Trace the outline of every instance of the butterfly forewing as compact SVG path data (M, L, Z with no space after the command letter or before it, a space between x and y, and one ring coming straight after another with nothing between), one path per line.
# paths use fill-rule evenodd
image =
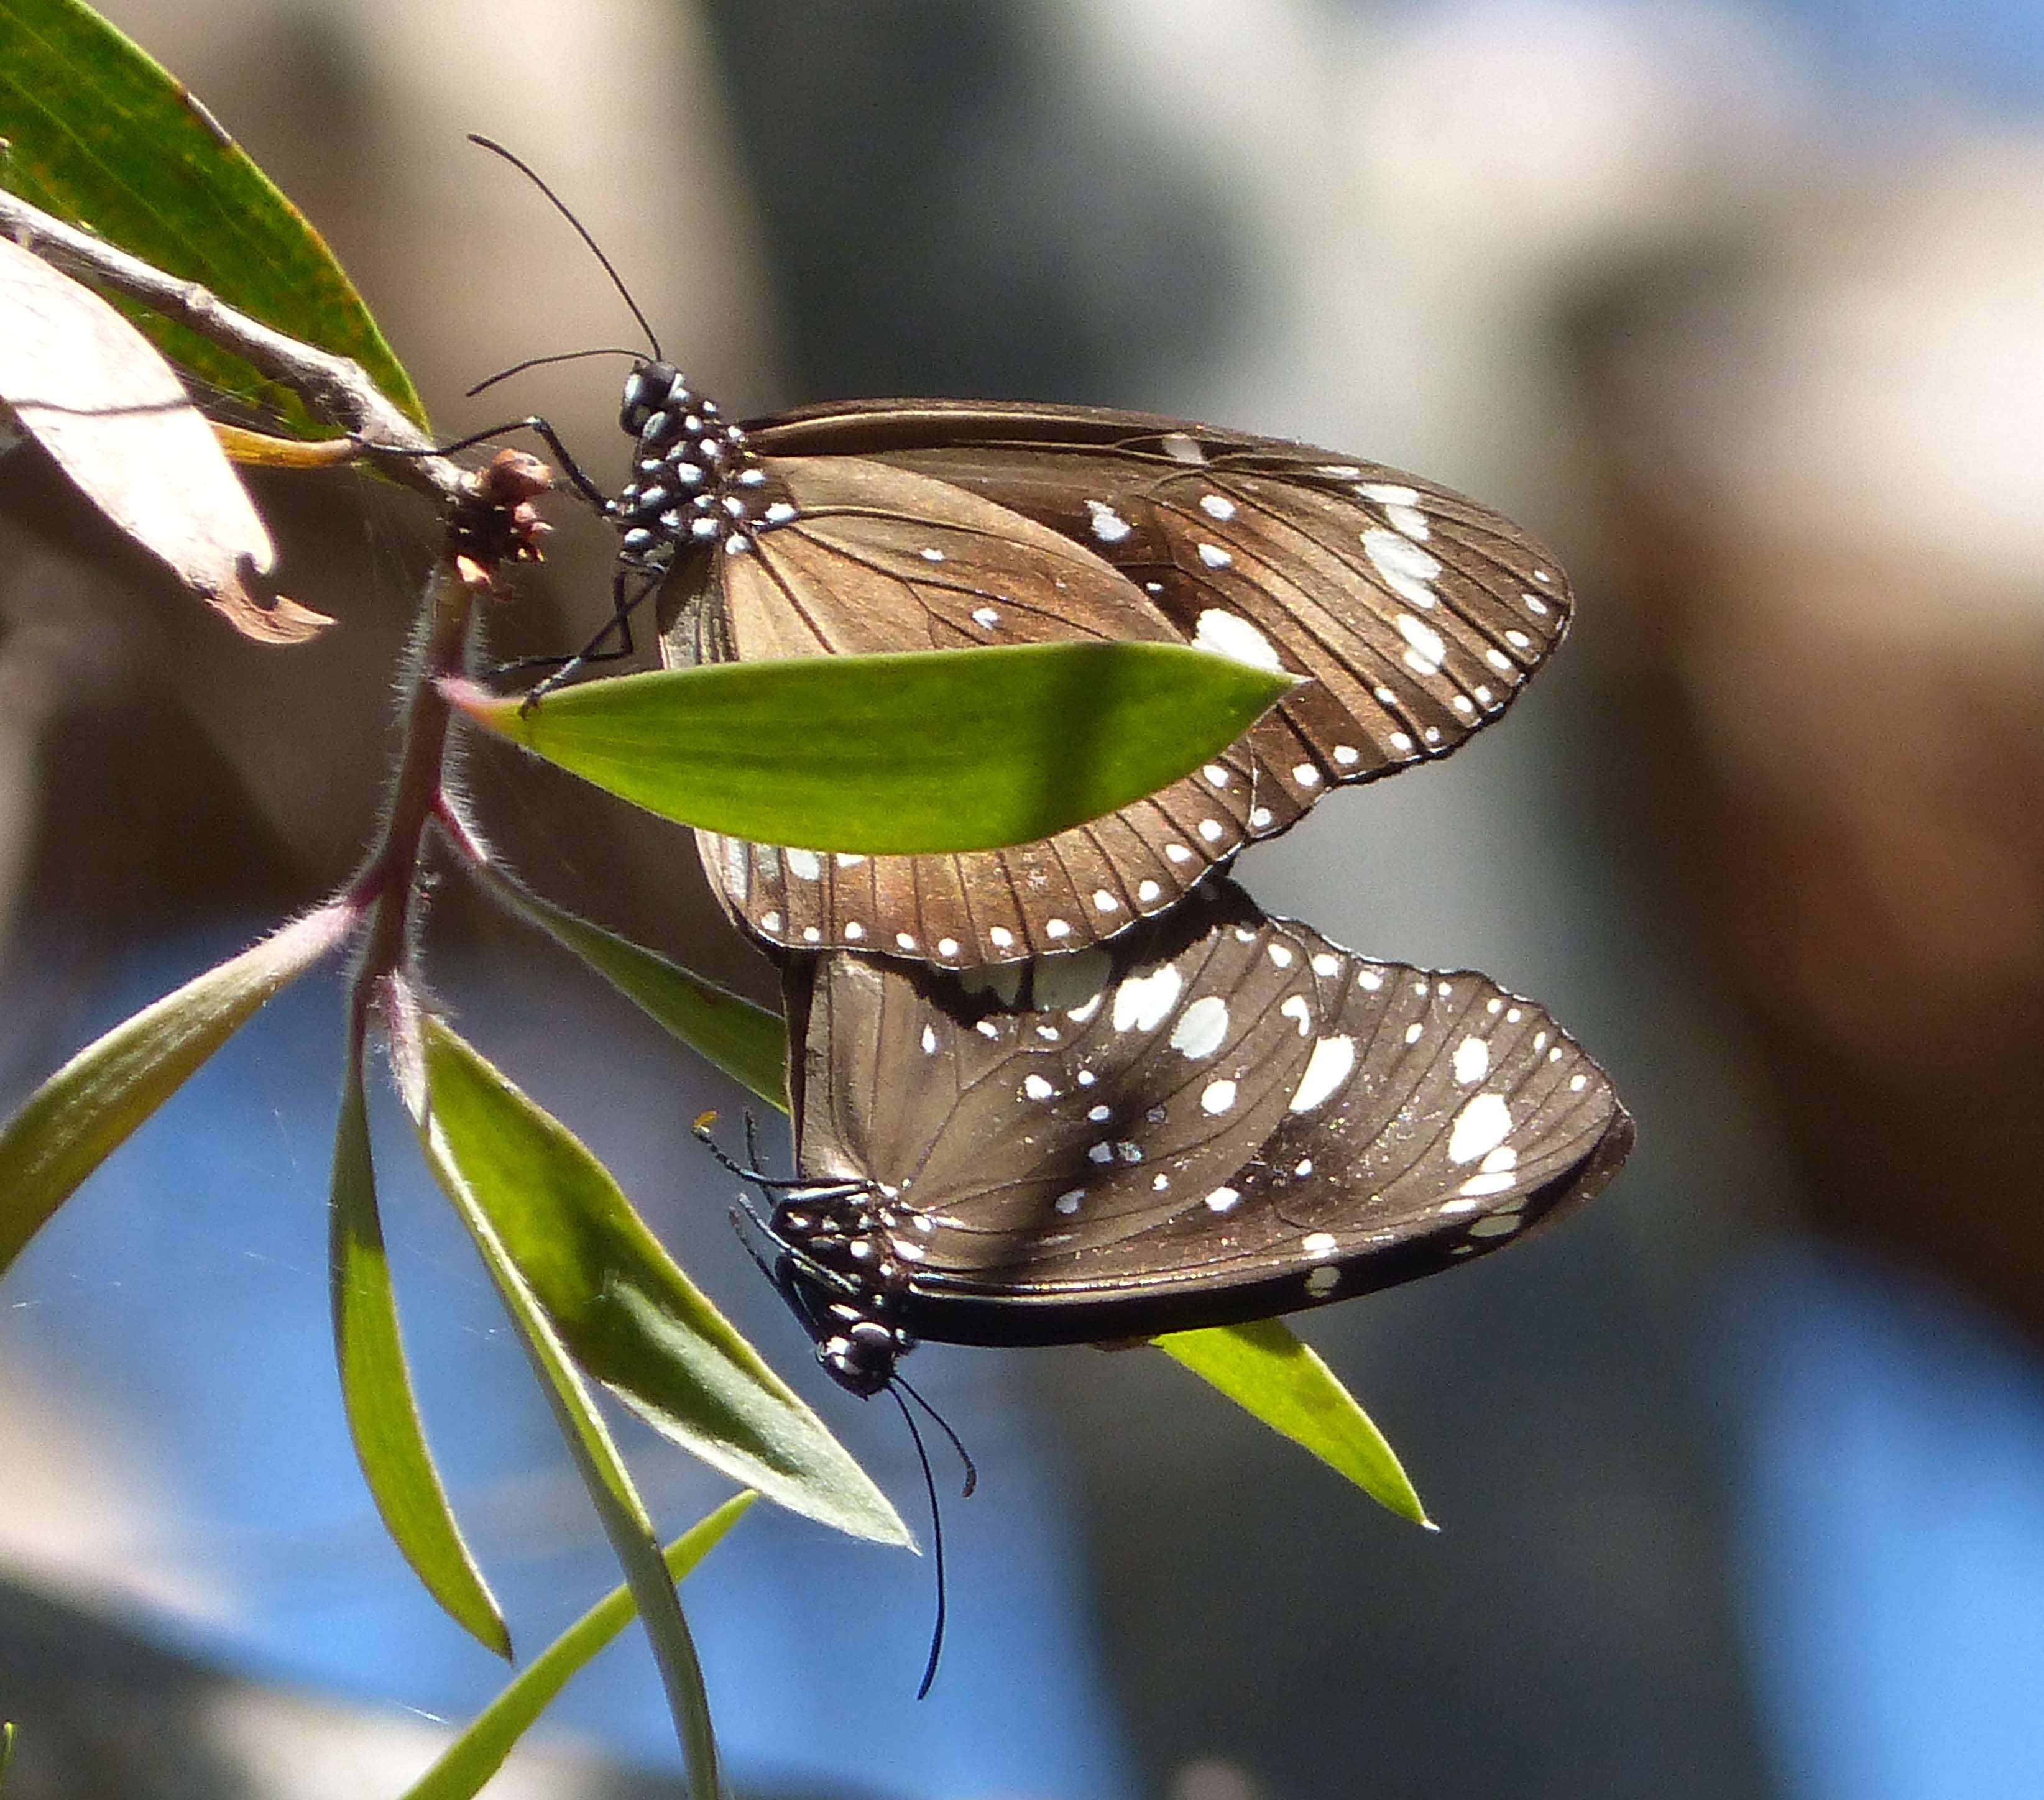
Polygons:
M669 408L643 423L640 484L625 496L643 567L675 555L683 608L662 640L670 662L1088 639L1177 641L1311 677L1202 772L1123 811L1036 845L954 857L835 858L705 839L705 865L733 914L768 941L797 948L877 948L958 968L1083 947L1166 909L1245 842L1285 830L1328 786L1368 779L1453 749L1505 707L1563 635L1570 609L1566 585L1546 553L1500 516L1431 482L1306 446L1101 409L890 401L818 408L739 429ZM659 532L709 539L707 556L663 551Z
M1414 1278L1503 1243L1602 1188L1629 1149L1632 1129L1605 1076L1540 1008L1471 973L1438 974L1356 958L1302 926L1266 919L1226 885L1189 903L1181 917L1089 954L1007 972L1009 1000L936 971L847 956L790 972L791 1016L802 1042L796 1111L803 1172L874 1181L907 1222L896 1245L909 1269L901 1319L920 1334L964 1342L1051 1342L1166 1331L1274 1314Z
M720 661L1074 639L1170 640L1172 629L1123 575L1083 546L988 501L914 472L859 459L773 459L765 466L797 516L749 540L745 551L711 558L706 593L667 632L670 661ZM703 836L704 862L728 908L763 937L794 946L865 946L967 967L1085 945L1169 906L1248 835L1254 800L1250 758L1231 751L1194 775L1120 812L1014 850L918 857L831 855Z
M1435 483L1314 447L1133 414L1085 409L910 402L813 409L755 431L754 440L770 456L808 446L915 467L1088 544L1138 585L1184 641L1315 677L1250 733L1259 762L1258 837L1284 829L1327 785L1368 779L1453 749L1504 708L1565 633L1571 602L1565 581L1548 553L1503 517Z

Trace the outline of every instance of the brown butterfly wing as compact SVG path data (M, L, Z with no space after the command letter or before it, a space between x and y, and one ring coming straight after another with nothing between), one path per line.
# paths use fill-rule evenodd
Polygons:
M921 472L984 497L1083 544L1124 574L1185 641L1316 677L1273 709L1246 738L1258 766L1251 837L1281 831L1329 785L1370 779L1453 750L1504 709L1565 634L1572 602L1565 579L1549 553L1500 515L1436 483L1314 447L1136 414L1091 409L912 401L817 407L755 428L751 440L762 454L853 455Z
M874 1180L916 1225L901 1253L912 1263L907 1318L918 1334L966 1342L1053 1342L1174 1330L1278 1314L1423 1276L1510 1242L1585 1203L1606 1185L1631 1150L1634 1128L1608 1077L1543 1008L1471 972L1435 973L1355 956L1302 924L1267 918L1225 881L1114 946L1002 973L992 988L941 971L858 957L805 961L788 976L798 1160L805 1176Z
M943 648L1080 639L1169 641L1178 634L1125 577L1082 544L962 489L909 470L853 457L767 459L770 493L795 508L797 517L749 538L743 552L713 555L698 576L697 596L663 636L670 663ZM1251 758L1239 749L1144 801L1043 842L1010 850L943 856L836 856L698 834L705 867L728 908L760 937L797 948L865 947L966 966L1083 947L1170 905L1246 839L1254 804Z

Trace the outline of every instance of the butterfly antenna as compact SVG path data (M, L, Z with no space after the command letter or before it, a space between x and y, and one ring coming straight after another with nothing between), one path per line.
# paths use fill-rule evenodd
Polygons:
M464 397L474 397L500 382L531 369L597 356L620 355L637 359L641 353L633 350L620 347L600 347L531 357L494 374L466 390Z
M501 157L526 176L570 224L599 263L649 340L655 361L665 361L659 343L647 318L615 267L589 230L532 167L505 146L481 134L470 133L470 141Z
M955 1431L928 1400L897 1373L892 1384L904 1391L943 1432L965 1469L962 1498L970 1498L977 1488L977 1467Z
M928 1660L916 1696L918 1701L926 1697L933 1683L941 1653L947 1620L946 1579L941 1513L932 1469L921 1435L906 1402L896 1390L901 1384L898 1376L887 1386L906 1424L922 1469L932 1518L932 1563L936 1581L936 1613Z

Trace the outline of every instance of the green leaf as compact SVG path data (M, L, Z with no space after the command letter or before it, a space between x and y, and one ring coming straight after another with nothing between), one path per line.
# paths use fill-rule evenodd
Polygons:
M781 1505L863 1538L903 1545L912 1540L893 1506L818 1419L696 1289L639 1218L608 1172L576 1138L439 1021L428 1019L423 1029L435 1139L461 1176L505 1255L583 1371L609 1387L664 1436Z
M17 1728L12 1721L0 1721L0 1787L3 1787L8 1771L12 1761Z
M482 726L659 815L712 831L766 843L876 854L962 852L1037 841L1158 791L1224 750L1294 685L1293 679L1180 645L1086 642L731 663L640 674L564 689L528 707L464 682L443 684L450 700Z
M779 1015L717 985L660 956L548 901L489 862L476 861L467 866L502 904L547 932L614 985L663 1027L763 1100L784 1112L788 1109L785 1078L786 1032Z
M1270 1319L1243 1325L1166 1334L1155 1340L1156 1346L1275 1431L1303 1446L1393 1513L1432 1529L1423 1505L1394 1453L1379 1430L1318 1355L1299 1340L1282 1319Z
M0 1131L0 1275L75 1188L269 999L344 942L359 915L352 906L336 903L304 916L125 1021L77 1054L41 1085Z
M390 1040L402 1092L414 1118L429 1165L471 1234L516 1326L621 1568L651 1643L687 1766L690 1800L721 1800L718 1757L700 1664L674 1585L667 1574L649 1514L563 1341L496 1229L491 1199L501 1201L501 1169L474 1166L472 1138L449 1119L476 1124L475 1110L459 1092L467 1064L475 1059L449 1032L426 1020L423 1035L414 1001L400 1007ZM458 1090L451 1108L443 1106L449 1070Z
M10 144L0 163L0 182L22 198L177 276L202 282L222 300L299 339L358 361L386 395L423 428L426 416L416 392L355 290L317 233L237 146L223 143L182 83L79 0L0 0L0 134ZM123 303L174 362L224 387L261 399L299 432L330 436L294 399L243 362L186 329Z
M404 1352L379 1217L358 1037L350 1047L335 1147L330 1208L332 1301L337 1359L350 1433L366 1481L390 1536L428 1591L454 1620L494 1653L509 1659L512 1647L502 1616L455 1522L425 1441Z
M501 1767L518 1740L573 1676L620 1632L636 1612L628 1587L620 1587L601 1600L529 1664L471 1723L420 1780L405 1790L400 1800L469 1800ZM678 1583L695 1568L751 1506L758 1495L748 1491L732 1497L667 1548L663 1559L670 1576Z

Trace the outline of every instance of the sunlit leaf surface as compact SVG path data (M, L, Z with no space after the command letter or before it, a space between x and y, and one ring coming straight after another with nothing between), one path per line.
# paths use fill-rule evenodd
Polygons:
M906 654L737 662L644 674L567 688L528 708L466 683L447 685L450 698L477 723L653 812L724 835L788 846L870 854L952 853L1038 841L1167 786L1227 746L1294 684L1291 677L1175 644L1083 642Z
M1157 1346L1271 1429L1302 1445L1389 1510L1418 1524L1430 1525L1420 1500L1389 1444L1319 1356L1301 1341L1282 1320L1272 1319L1243 1325L1168 1334L1154 1340Z

